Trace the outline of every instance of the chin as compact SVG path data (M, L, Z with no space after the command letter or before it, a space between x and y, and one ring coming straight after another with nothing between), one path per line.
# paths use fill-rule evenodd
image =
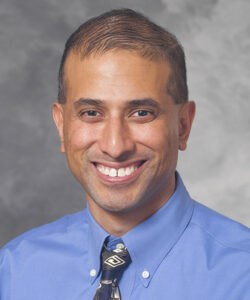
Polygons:
M125 196L126 197L121 197L121 194L116 196L114 193L110 194L102 193L102 196L97 195L92 193L92 195L87 194L87 199L90 204L90 202L92 203L99 207L101 210L112 213L120 213L133 210L133 208L138 205L136 205L137 200L132 198L134 197L129 198Z
M99 202L99 205L96 201L96 204L104 210L110 213L112 213L121 214L131 212L136 210L143 204L142 201L135 199L120 199L119 201L115 200L108 203L103 203Z
M105 204L101 205L99 204L100 207L104 210L110 213L114 213L118 214L121 213L125 213L133 210L134 208L134 206L132 205L120 205L116 203L117 204Z

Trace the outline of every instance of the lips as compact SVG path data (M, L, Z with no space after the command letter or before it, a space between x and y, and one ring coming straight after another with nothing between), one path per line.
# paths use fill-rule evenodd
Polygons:
M113 182L117 182L127 181L139 174L141 170L142 166L145 162L145 160L143 161L139 161L133 162L124 166L120 166L118 163L117 166L113 165L112 166L100 163L95 162L93 164L99 176L106 181Z

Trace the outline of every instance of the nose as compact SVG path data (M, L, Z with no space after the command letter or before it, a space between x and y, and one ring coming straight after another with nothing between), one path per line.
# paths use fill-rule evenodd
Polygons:
M101 151L105 154L114 159L118 160L122 160L124 159L135 150L135 143L133 139L128 125L125 120L121 120L120 118L116 118L108 121L104 126L99 141L99 146Z

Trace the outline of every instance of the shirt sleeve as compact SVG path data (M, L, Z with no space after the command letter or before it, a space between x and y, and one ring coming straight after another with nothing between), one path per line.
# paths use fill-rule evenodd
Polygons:
M3 300L10 300L11 298L10 292L11 290L11 270L10 253L8 249L3 249L0 249L0 299Z

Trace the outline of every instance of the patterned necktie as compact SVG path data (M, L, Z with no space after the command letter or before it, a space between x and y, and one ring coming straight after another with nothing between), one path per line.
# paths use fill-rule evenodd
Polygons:
M110 251L106 250L105 245L102 254L102 274L99 286L97 290L93 300L121 300L120 291L119 293L118 283L125 269L127 268L131 261L130 255L125 247L123 247Z

